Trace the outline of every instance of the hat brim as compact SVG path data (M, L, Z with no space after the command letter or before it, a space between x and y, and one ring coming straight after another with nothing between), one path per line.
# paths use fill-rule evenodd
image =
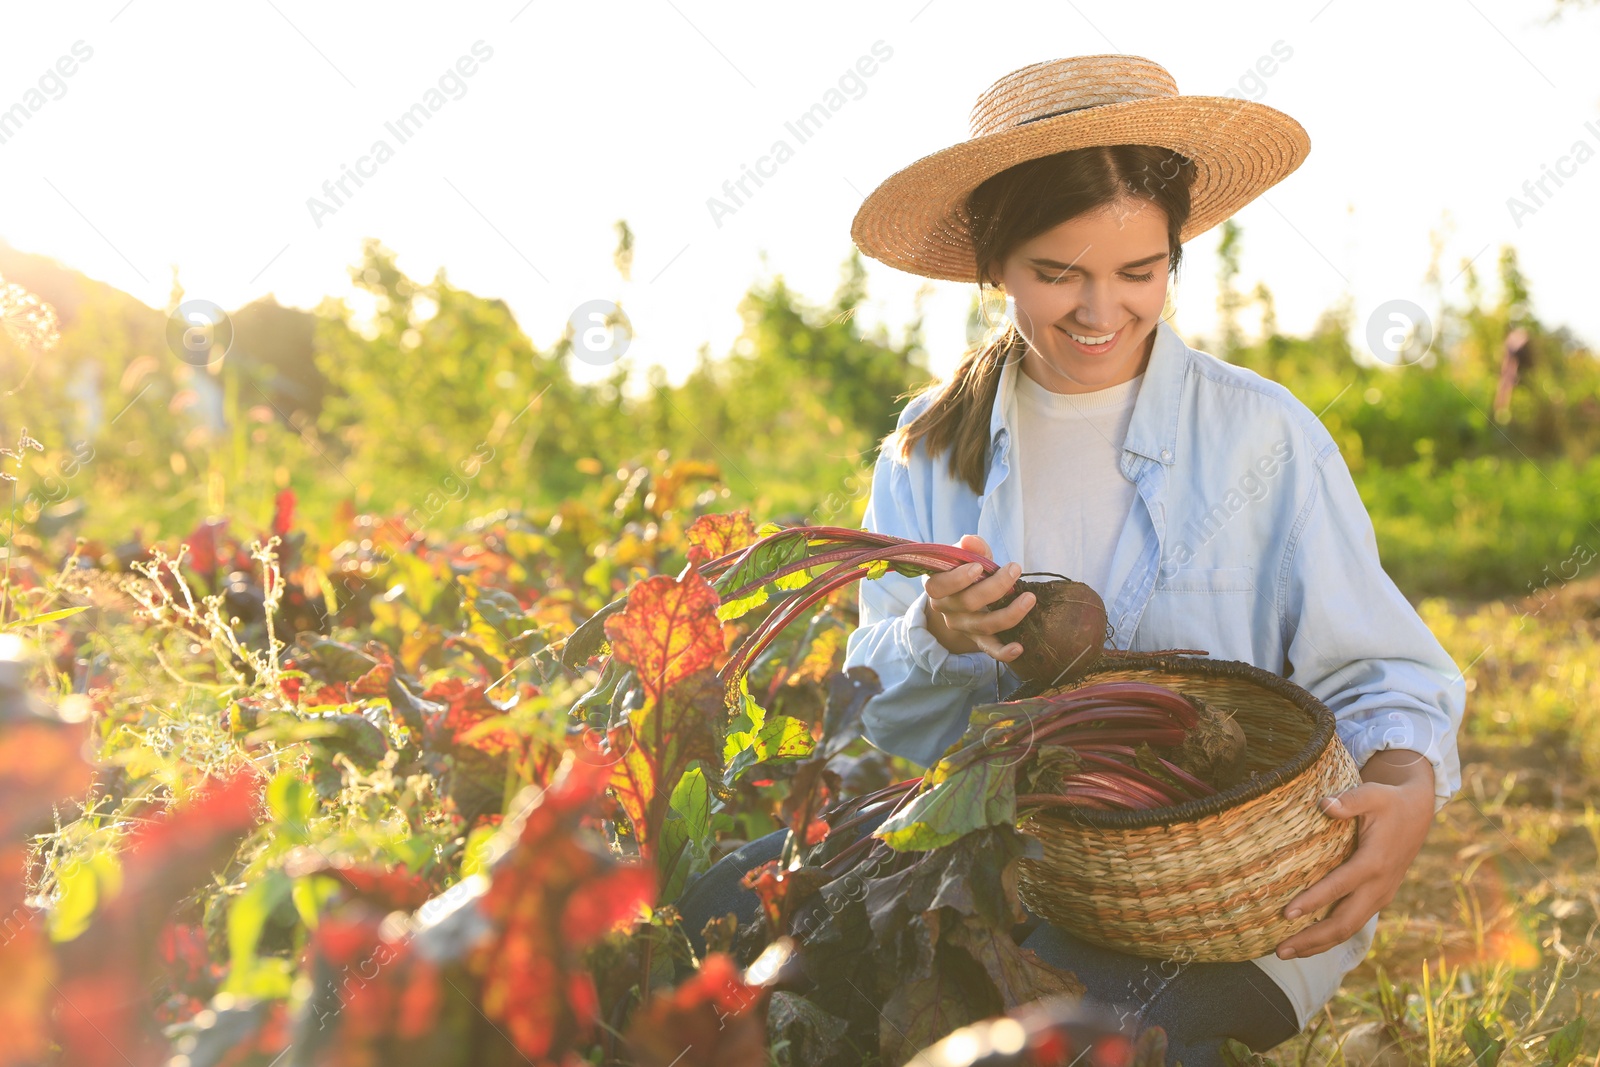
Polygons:
M863 254L910 273L942 280L977 282L976 263L967 233L966 199L981 182L1018 163L1058 152L1103 144L1148 144L1180 151L1196 163L1190 217L1180 233L1180 244L1217 225L1297 169L1310 152L1310 137L1295 119L1265 104L1231 97L1179 96L1114 103L1036 121L957 144L925 156L888 177L863 202L852 221L851 237Z

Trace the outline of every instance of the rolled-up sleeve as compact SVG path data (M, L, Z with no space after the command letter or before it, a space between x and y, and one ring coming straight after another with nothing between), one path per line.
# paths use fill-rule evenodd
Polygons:
M1340 452L1330 443L1319 460L1285 556L1279 582L1281 617L1292 681L1320 698L1336 714L1338 734L1360 767L1380 749L1408 749L1422 754L1434 768L1435 813L1461 788L1457 735L1464 714L1466 685L1460 669L1381 566L1373 525Z
M864 665L875 670L884 689L862 709L866 737L879 748L927 767L932 764L963 732L981 687L996 684L998 662L983 652L952 653L941 645L926 625L927 596L922 587L925 580L889 571L879 578L859 583L859 625L846 642L845 667ZM879 454L862 525L864 529L920 541L930 541L929 519L916 508L908 468L885 451Z

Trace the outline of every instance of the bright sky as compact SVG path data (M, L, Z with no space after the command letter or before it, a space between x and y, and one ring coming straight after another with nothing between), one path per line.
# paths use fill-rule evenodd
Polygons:
M442 263L454 285L507 300L536 344L548 345L577 306L599 297L620 300L635 326L629 362L661 362L681 376L703 343L724 354L739 330L736 302L752 281L776 271L818 302L836 288L856 207L877 182L918 157L966 138L969 107L989 83L1027 63L1072 54L1120 52L1149 56L1170 69L1183 93L1224 95L1232 88L1292 115L1309 130L1313 151L1299 170L1237 216L1244 229L1244 288L1265 280L1277 297L1280 328L1300 333L1347 291L1361 319L1390 298L1434 305L1422 282L1434 232L1442 241L1446 295L1461 291L1460 262L1471 257L1490 279L1501 243L1517 246L1541 317L1600 347L1600 309L1590 260L1600 228L1600 93L1593 76L1600 6L1545 23L1555 0L1305 0L1207 5L1161 0L1009 3L992 14L954 0L807 3L780 15L745 3L645 0L629 3L329 4L300 0L245 0L232 4L113 0L68 5L2 1L0 110L39 104L20 126L0 127L0 236L164 307L175 263L188 295L234 308L268 292L297 307L351 291L346 272L369 234L398 252L403 270L427 280ZM1213 328L1216 229L1187 244L1175 326L1189 336ZM933 368L946 371L959 354L972 286L938 281L926 313ZM799 145L784 123L817 103L876 43L892 53L820 133ZM717 223L706 202L783 137L796 151L750 200ZM869 260L873 320L904 326L921 280ZM333 212L314 219L306 201L358 164L368 175ZM637 236L633 282L622 284L612 264L616 220L626 218ZM385 127L442 85L444 105L403 141ZM1548 169L1566 175L1534 204L1522 190ZM1247 80L1274 47L1293 53L1267 79ZM361 162L382 138L393 158ZM1506 201L1515 195L1534 208L1516 219Z

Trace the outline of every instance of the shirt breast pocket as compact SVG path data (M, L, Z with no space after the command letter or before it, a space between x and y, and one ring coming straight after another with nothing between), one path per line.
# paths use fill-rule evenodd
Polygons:
M1205 650L1214 658L1257 662L1255 618L1264 612L1270 618L1271 600L1259 591L1254 570L1249 567L1226 567L1218 568L1185 568L1168 577L1158 577L1130 647L1140 651L1182 648Z

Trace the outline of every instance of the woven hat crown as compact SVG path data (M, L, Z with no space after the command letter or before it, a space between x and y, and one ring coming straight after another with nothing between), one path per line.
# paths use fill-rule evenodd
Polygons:
M993 134L1038 120L1101 105L1178 96L1178 87L1169 72L1158 64L1143 58L1123 55L1098 55L1072 57L1031 64L1001 78L980 95L968 117L972 138Z
M1262 103L1233 97L1181 95L1171 74L1157 62L1138 56L1114 54L1066 57L1025 66L997 80L979 96L969 115L970 138L924 156L884 179L864 200L851 223L851 235L860 251L893 267L929 278L973 282L977 271L967 204L972 192L990 178L1020 163L1059 153L1103 145L1150 145L1177 152L1193 163L1189 215L1178 238L1181 244L1221 222L1296 169L1310 151L1309 135L1293 118Z

